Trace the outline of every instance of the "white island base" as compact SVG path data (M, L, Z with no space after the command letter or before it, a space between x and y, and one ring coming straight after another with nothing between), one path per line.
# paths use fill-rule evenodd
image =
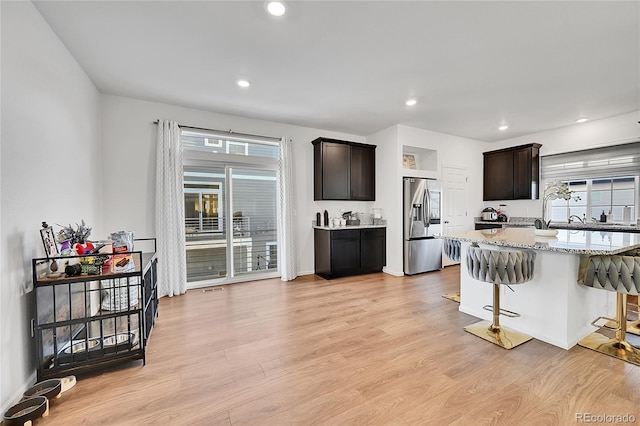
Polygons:
M577 344L580 340L596 330L590 323L599 316L615 317L616 293L583 286L577 283L580 255L572 253L553 251L536 250L536 256L532 280L522 284L511 285L512 291L505 285L500 286L501 308L519 313L521 317L513 318L501 316L500 321L502 325L527 334L537 339L567 350ZM482 307L493 304L493 288L492 284L475 280L468 273L465 260L467 249L472 243L462 241L462 250L460 294L461 294L460 311L476 317L491 321L493 314ZM487 245L480 243L480 247L496 250L512 250L518 248Z

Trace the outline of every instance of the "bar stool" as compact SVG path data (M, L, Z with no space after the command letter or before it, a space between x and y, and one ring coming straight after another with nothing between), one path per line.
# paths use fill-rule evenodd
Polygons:
M636 335L640 335L640 318L636 319L638 320L631 321L627 320L627 333L630 333ZM640 300L638 300L636 304L628 303L627 307L630 304L635 307L635 309L631 309L631 312L634 312L636 317L640 317Z
M466 259L468 271L472 278L480 281L493 283L493 305L488 305L483 308L493 312L493 321L480 321L464 328L464 330L506 349L510 349L532 339L532 337L500 325L499 318L501 314L511 317L517 317L521 315L500 308L500 285L522 284L532 279L535 256L535 252L516 250L493 250L476 247L469 247Z
M632 253L619 255L602 255L589 257L585 276L579 280L580 284L590 287L615 292L617 293L616 318L600 317L593 321L592 325L599 327L597 323L602 318L613 322L614 326L604 325L596 332L592 333L580 341L579 345L623 360L640 366L640 350L631 345L626 339L627 327L627 295L640 295L640 253L633 251ZM601 331L608 330L615 331L615 338L609 337Z
M461 261L461 242L458 240L454 240L445 238L443 243L443 247L445 255L450 259L457 262ZM454 301L460 304L460 292L448 294L442 295L443 298Z
M445 237L444 242L444 250L447 257L452 260L459 262L461 259L461 242L458 240L453 240Z

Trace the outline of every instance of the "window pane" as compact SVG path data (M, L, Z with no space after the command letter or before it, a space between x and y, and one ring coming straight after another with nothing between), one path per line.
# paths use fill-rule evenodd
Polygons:
M235 138L232 136L219 136L207 133L208 132L182 131L182 141L184 149L193 151L210 152L226 154L242 155L271 158L275 159L279 158L279 146L277 142L273 142L245 139L239 137Z
M276 202L277 198L276 171L272 170L242 169L233 167L232 172L232 180L234 227L233 241L234 249L234 270L236 274L244 274L258 271L277 270L277 236L276 227L277 219L276 212L277 207Z
M633 205L635 200L635 191L632 189L622 189L618 190L614 189L613 196L613 204L621 206L628 205Z
M568 211L568 202L563 199L552 200L549 204L551 207L551 211L549 215L545 220L549 221L549 219L553 222L566 222L569 216Z
M570 190L574 191L572 199L567 201L567 206L568 208L567 215L564 219L568 220L569 216L575 215L581 218L586 217L587 207L587 203L588 199L587 194L587 181L582 180L580 181L571 181L567 182Z
M185 166L184 173L185 222L187 269L187 282L226 277L227 273L226 234L224 226L224 203L225 197L224 190L225 172L223 167L204 167Z
M612 213L612 221L617 222L623 221L623 211L625 206L631 207L631 221L636 219L637 178L632 176L610 178L600 178L591 180L571 181L566 182L573 192L574 197L579 196L581 200L575 201L555 200L550 202L551 210L549 217L554 221L566 221L570 215L575 215L588 221L594 220L599 221L602 213Z

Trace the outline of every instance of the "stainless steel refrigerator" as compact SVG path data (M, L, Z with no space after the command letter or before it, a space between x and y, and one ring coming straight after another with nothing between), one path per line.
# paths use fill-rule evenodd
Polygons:
M404 177L403 182L403 228L404 250L404 274L410 275L442 269L442 240L434 237L441 233L441 186L440 182L432 179Z

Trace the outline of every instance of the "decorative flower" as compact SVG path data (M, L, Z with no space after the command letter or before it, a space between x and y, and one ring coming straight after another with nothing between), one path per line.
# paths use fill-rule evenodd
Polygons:
M68 240L72 248L75 243L85 244L91 232L91 228L86 226L86 225L83 219L80 224L76 224L75 229L70 223L68 226L64 226L57 234L56 239L58 243L62 243Z
M581 199L580 196L573 195L575 191L571 190L568 184L560 181L549 181L545 186L544 196L543 203L543 211L542 213L544 229L548 229L551 219L548 221L546 221L546 216L547 204L549 200L563 199L568 201L572 199L577 202Z

